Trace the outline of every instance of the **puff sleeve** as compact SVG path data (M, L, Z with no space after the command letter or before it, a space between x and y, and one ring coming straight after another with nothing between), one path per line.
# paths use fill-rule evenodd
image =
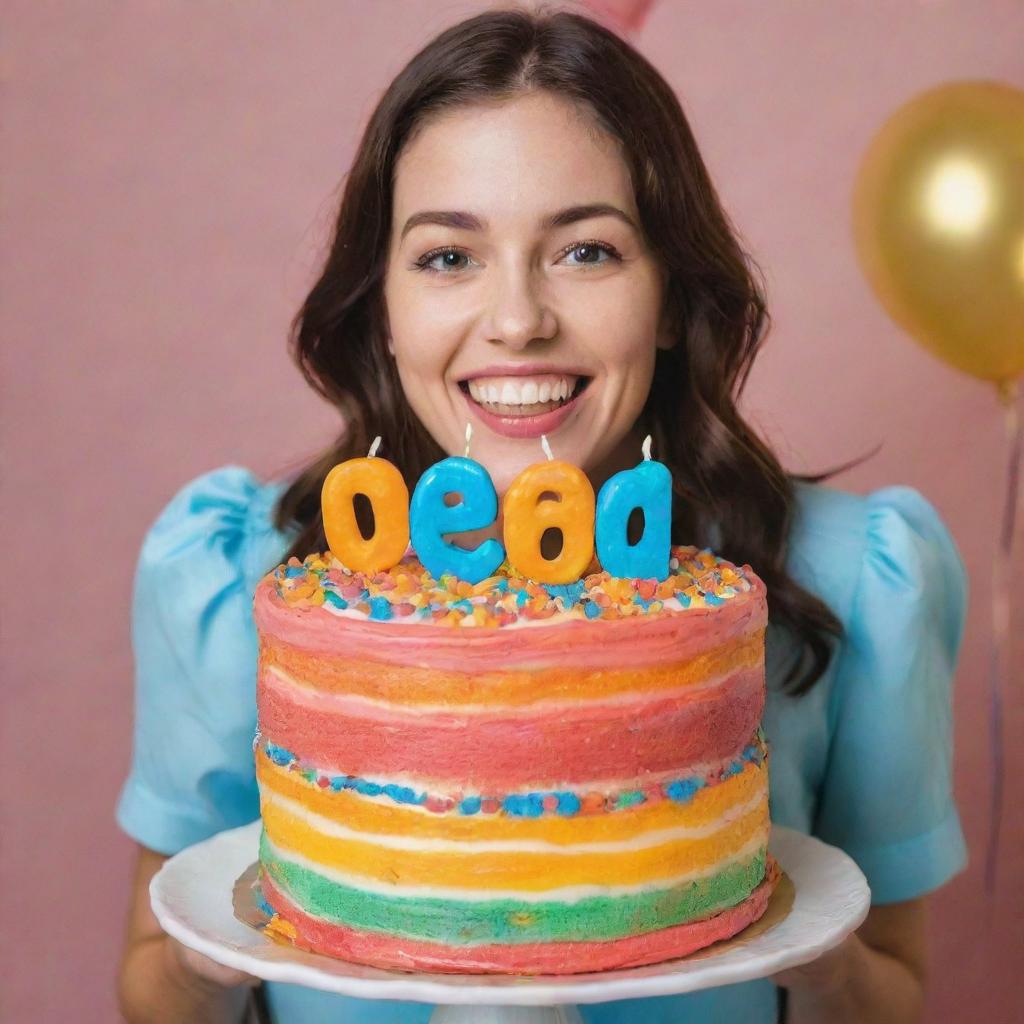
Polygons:
M867 497L867 532L864 552L838 664L831 713L832 742L817 811L815 834L849 852L865 873L876 905L917 898L944 883L966 865L966 849L953 797L951 767L953 741L951 687L964 627L967 585L965 571L952 538L933 507L918 492L906 487L889 487Z
M270 525L273 493L246 470L230 467L211 472L187 485L168 505L144 539L135 579L132 613L132 640L135 663L135 716L132 763L115 812L119 824L134 840L168 855L215 833L254 820L259 812L251 746L254 734L257 639L250 609L255 583L287 545Z

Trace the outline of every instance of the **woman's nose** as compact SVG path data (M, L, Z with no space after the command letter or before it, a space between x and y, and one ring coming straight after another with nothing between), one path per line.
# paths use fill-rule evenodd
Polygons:
M529 270L515 269L499 276L492 293L488 327L489 340L517 350L524 349L533 342L550 340L557 332L557 320L544 297L542 283Z

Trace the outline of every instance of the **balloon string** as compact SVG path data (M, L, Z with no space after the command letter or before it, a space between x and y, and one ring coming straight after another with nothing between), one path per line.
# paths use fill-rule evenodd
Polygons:
M1004 406L1004 421L1008 452L1005 500L998 543L995 549L992 579L992 609L993 639L990 664L990 704L989 727L990 736L991 800L985 870L986 889L991 896L995 889L1002 818L1004 781L1003 705L1010 658L1010 579L1024 440L1019 405L1019 392L1015 381L1000 386L1000 397Z

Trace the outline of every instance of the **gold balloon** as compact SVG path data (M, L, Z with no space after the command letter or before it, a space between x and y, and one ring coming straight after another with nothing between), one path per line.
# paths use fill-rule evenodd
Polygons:
M854 228L858 254L867 277L891 317L934 354L964 372L1005 385L1024 372L1024 91L1001 83L970 81L947 84L922 94L897 111L882 128L869 147L859 171L854 193Z

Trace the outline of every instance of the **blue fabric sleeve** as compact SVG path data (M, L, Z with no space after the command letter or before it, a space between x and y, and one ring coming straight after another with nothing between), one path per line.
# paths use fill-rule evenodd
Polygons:
M261 496L261 484L246 470L230 467L201 476L176 495L145 537L137 569L132 610L132 641L136 667L133 754L130 773L120 795L116 816L121 827L140 844L169 855L217 832L256 819L259 811L251 748L255 727L255 686L257 639L251 613L252 592L245 565L255 498Z
M882 904L915 898L937 888L965 866L966 850L952 791L952 720L951 687L964 627L967 584L965 571L953 540L932 506L916 490L891 486L867 497L867 532L865 548L833 692L831 749L817 812L815 834L848 852L863 870L871 887L873 903Z

